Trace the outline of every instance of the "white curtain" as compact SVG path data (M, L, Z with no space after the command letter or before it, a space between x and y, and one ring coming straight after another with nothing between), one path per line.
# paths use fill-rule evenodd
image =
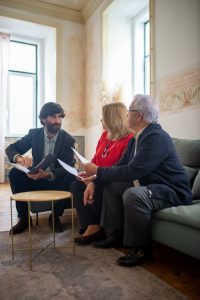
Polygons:
M9 49L10 37L9 35L4 33L0 33L0 183L3 183L5 180L5 164L4 160L5 154L4 150L5 142L5 129L6 109L6 102L7 90L8 78L9 58Z

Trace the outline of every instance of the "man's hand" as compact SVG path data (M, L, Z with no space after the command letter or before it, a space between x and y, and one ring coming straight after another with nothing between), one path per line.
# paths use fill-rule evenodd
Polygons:
M27 168L31 167L33 162L32 159L32 158L24 156L18 155L15 160L15 162Z
M95 184L92 182L88 184L86 189L84 193L84 197L83 200L85 207L88 204L92 204L93 202L93 197L95 189Z
M28 173L27 174L28 177L34 180L45 179L51 178L51 173L40 169L39 170L36 174L32 174L32 175Z
M98 174L97 173L98 166L97 166L93 163L85 163L87 164L80 163L80 166L82 169L83 167L86 173L87 177L94 175Z

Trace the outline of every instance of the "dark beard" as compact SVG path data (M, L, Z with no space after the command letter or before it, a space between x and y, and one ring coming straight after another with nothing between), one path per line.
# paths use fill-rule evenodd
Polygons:
M60 124L53 124L55 125L50 124L46 124L46 128L49 133L54 134L58 134L56 133L60 130L61 126Z

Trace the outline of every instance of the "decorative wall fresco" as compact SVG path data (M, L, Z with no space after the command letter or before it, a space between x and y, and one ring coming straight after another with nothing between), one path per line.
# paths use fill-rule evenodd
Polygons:
M159 101L160 107L160 113L170 112L176 112L184 109L190 107L200 105L200 64L199 64L186 69L181 72L171 75L158 81L157 86L157 96Z

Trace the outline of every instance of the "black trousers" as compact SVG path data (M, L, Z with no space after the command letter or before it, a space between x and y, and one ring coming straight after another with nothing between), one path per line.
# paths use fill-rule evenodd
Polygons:
M151 217L153 213L164 208L180 205L175 192L164 185L154 184L154 193L151 192L151 185L146 186L134 187L131 182L112 182L104 188L102 206L101 225L106 228L123 232L123 244L130 247L141 246L145 246L149 245L151 238Z
M70 191L72 192L74 201L74 205L77 211L79 221L81 228L86 228L90 225L99 224L100 222L101 213L102 205L102 189L100 189L96 188L94 194L94 200L92 204L87 204L85 207L83 201L84 192L87 186L83 183L78 181L74 181L70 186Z
M72 177L68 177L67 174L61 178L59 178L53 181L47 180L48 179L34 180L30 179L26 174L14 168L10 171L9 176L11 189L13 194L17 193L30 191L45 190L56 190L67 191L69 190L69 186L72 181ZM70 207L70 204L65 200L60 200L56 202L55 201L54 208L55 215L60 216L63 214L64 209ZM18 213L18 217L21 218L27 218L28 210L28 205L26 202L16 201L16 208Z

